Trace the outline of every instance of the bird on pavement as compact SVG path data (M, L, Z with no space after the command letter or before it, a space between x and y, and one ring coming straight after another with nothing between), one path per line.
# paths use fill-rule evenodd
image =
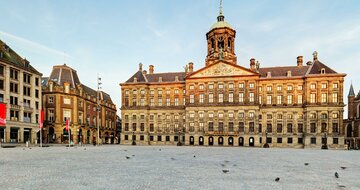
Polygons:
M281 179L278 177L274 180L277 182Z
M335 174L334 174L336 178L339 178L339 175L336 171Z

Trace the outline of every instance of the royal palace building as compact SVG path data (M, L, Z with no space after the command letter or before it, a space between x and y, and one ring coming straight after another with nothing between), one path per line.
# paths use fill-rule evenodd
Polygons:
M0 141L3 143L24 143L26 142L35 143L36 141L39 130L39 125L38 121L39 115L39 110L41 107L41 76L43 75L31 66L29 61L21 57L5 43L0 40L0 104L6 104L6 120L5 125L0 126Z
M122 101L121 111L122 125L121 144L170 145L183 144L187 145L226 146L249 146L262 147L266 142L270 147L319 148L324 144L331 148L342 148L344 143L343 114L344 110L343 95L343 86L345 74L338 73L321 62L316 51L313 55L313 60L304 63L302 56L298 56L295 62L289 66L262 67L254 58L250 59L249 68L238 64L235 52L235 42L236 32L232 26L224 20L221 10L217 20L206 34L207 46L207 54L204 67L198 70L194 70L194 63L189 63L183 72L156 73L153 65L149 65L149 71L143 70L141 63L139 70L125 82L120 84Z
M50 77L43 78L42 83L42 88L43 92L42 97L44 112L43 142L48 143L69 143L69 134L66 129L66 119L69 119L71 141L75 143L93 143L97 142L102 143L114 143L116 140L116 107L108 94L102 91L94 90L81 83L77 74L77 71L64 64L53 67ZM99 136L100 142L97 141L98 133L98 126L99 128Z

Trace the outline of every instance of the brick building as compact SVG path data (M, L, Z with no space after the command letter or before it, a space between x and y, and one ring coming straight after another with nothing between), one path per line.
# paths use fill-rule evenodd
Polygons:
M343 96L343 86L345 74L338 73L319 61L317 51L313 55L313 60L303 63L303 56L298 56L290 66L261 67L255 59L251 58L248 68L238 64L235 52L235 43L236 32L230 24L225 21L221 10L217 20L206 34L207 46L207 54L204 67L194 71L194 63L188 63L184 72L155 73L153 64L149 66L149 72L143 69L141 63L138 71L125 82L120 84L121 88L122 108L121 106L122 125L121 144L149 144L174 145L181 142L187 145L254 146L261 147L267 142L272 147L293 147L300 148L311 147L318 148L326 142L330 148L342 148L344 143L343 114L344 109Z
M100 138L102 143L115 143L116 127L116 107L108 94L102 91L97 91L92 89L81 83L76 71L65 64L53 67L50 77L43 78L42 85L43 92L42 97L44 112L44 116L45 120L44 125L44 142L55 143L67 143L69 134L65 129L65 122L67 117L70 121L71 139L74 143L92 143L96 141L97 137L97 126L99 123L100 129ZM99 95L99 102L100 106L99 111L99 120L97 117L97 95Z
M344 119L345 137L345 143L350 146L348 147L354 149L359 149L360 147L360 92L356 95L355 95L353 87L351 83L350 90L348 96L348 117L345 121Z

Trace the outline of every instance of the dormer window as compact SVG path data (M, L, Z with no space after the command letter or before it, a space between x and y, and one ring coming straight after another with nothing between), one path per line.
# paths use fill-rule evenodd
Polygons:
M321 74L325 74L325 68L322 68L321 70Z
M267 72L267 77L270 78L271 76L271 72Z

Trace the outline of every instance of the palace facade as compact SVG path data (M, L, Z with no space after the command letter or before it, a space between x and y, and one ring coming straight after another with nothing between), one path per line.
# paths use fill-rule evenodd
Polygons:
M42 106L41 101L41 95L42 91L41 86L41 76L43 75L31 66L29 61L21 57L5 43L0 40L0 102L6 104L6 126L0 126L0 141L4 143L24 143L28 141L31 143L35 143L37 138L37 133L39 136L39 126L38 122L39 114L39 110Z
M99 136L101 140L101 143L115 143L116 131L116 106L112 101L110 95L102 91L97 91L92 89L81 83L77 74L77 71L64 64L53 67L50 77L43 78L42 83L42 88L43 92L42 97L45 121L43 131L43 141L46 143L68 143L69 135L67 130L65 130L65 125L66 119L69 119L70 127L70 134L71 140L75 143L92 143L97 142L98 131L97 128L99 124ZM99 108L97 109L98 102L96 98L99 98ZM99 111L99 118L96 116Z
M313 60L304 63L302 56L298 56L295 62L289 66L262 67L254 58L250 59L249 67L238 65L235 50L235 42L236 32L232 26L225 21L221 11L216 21L206 34L207 44L207 54L204 67L198 70L194 70L194 64L190 63L185 67L185 72L178 72L156 73L152 64L146 72L140 63L138 71L125 82L120 84L122 104L121 110L122 122L121 144L168 145L175 145L179 143L187 145L226 146L249 146L262 147L266 142L271 147L319 148L326 143L329 148L342 148L344 143L343 114L344 110L343 93L344 74L335 71L319 61L317 51L313 55Z

